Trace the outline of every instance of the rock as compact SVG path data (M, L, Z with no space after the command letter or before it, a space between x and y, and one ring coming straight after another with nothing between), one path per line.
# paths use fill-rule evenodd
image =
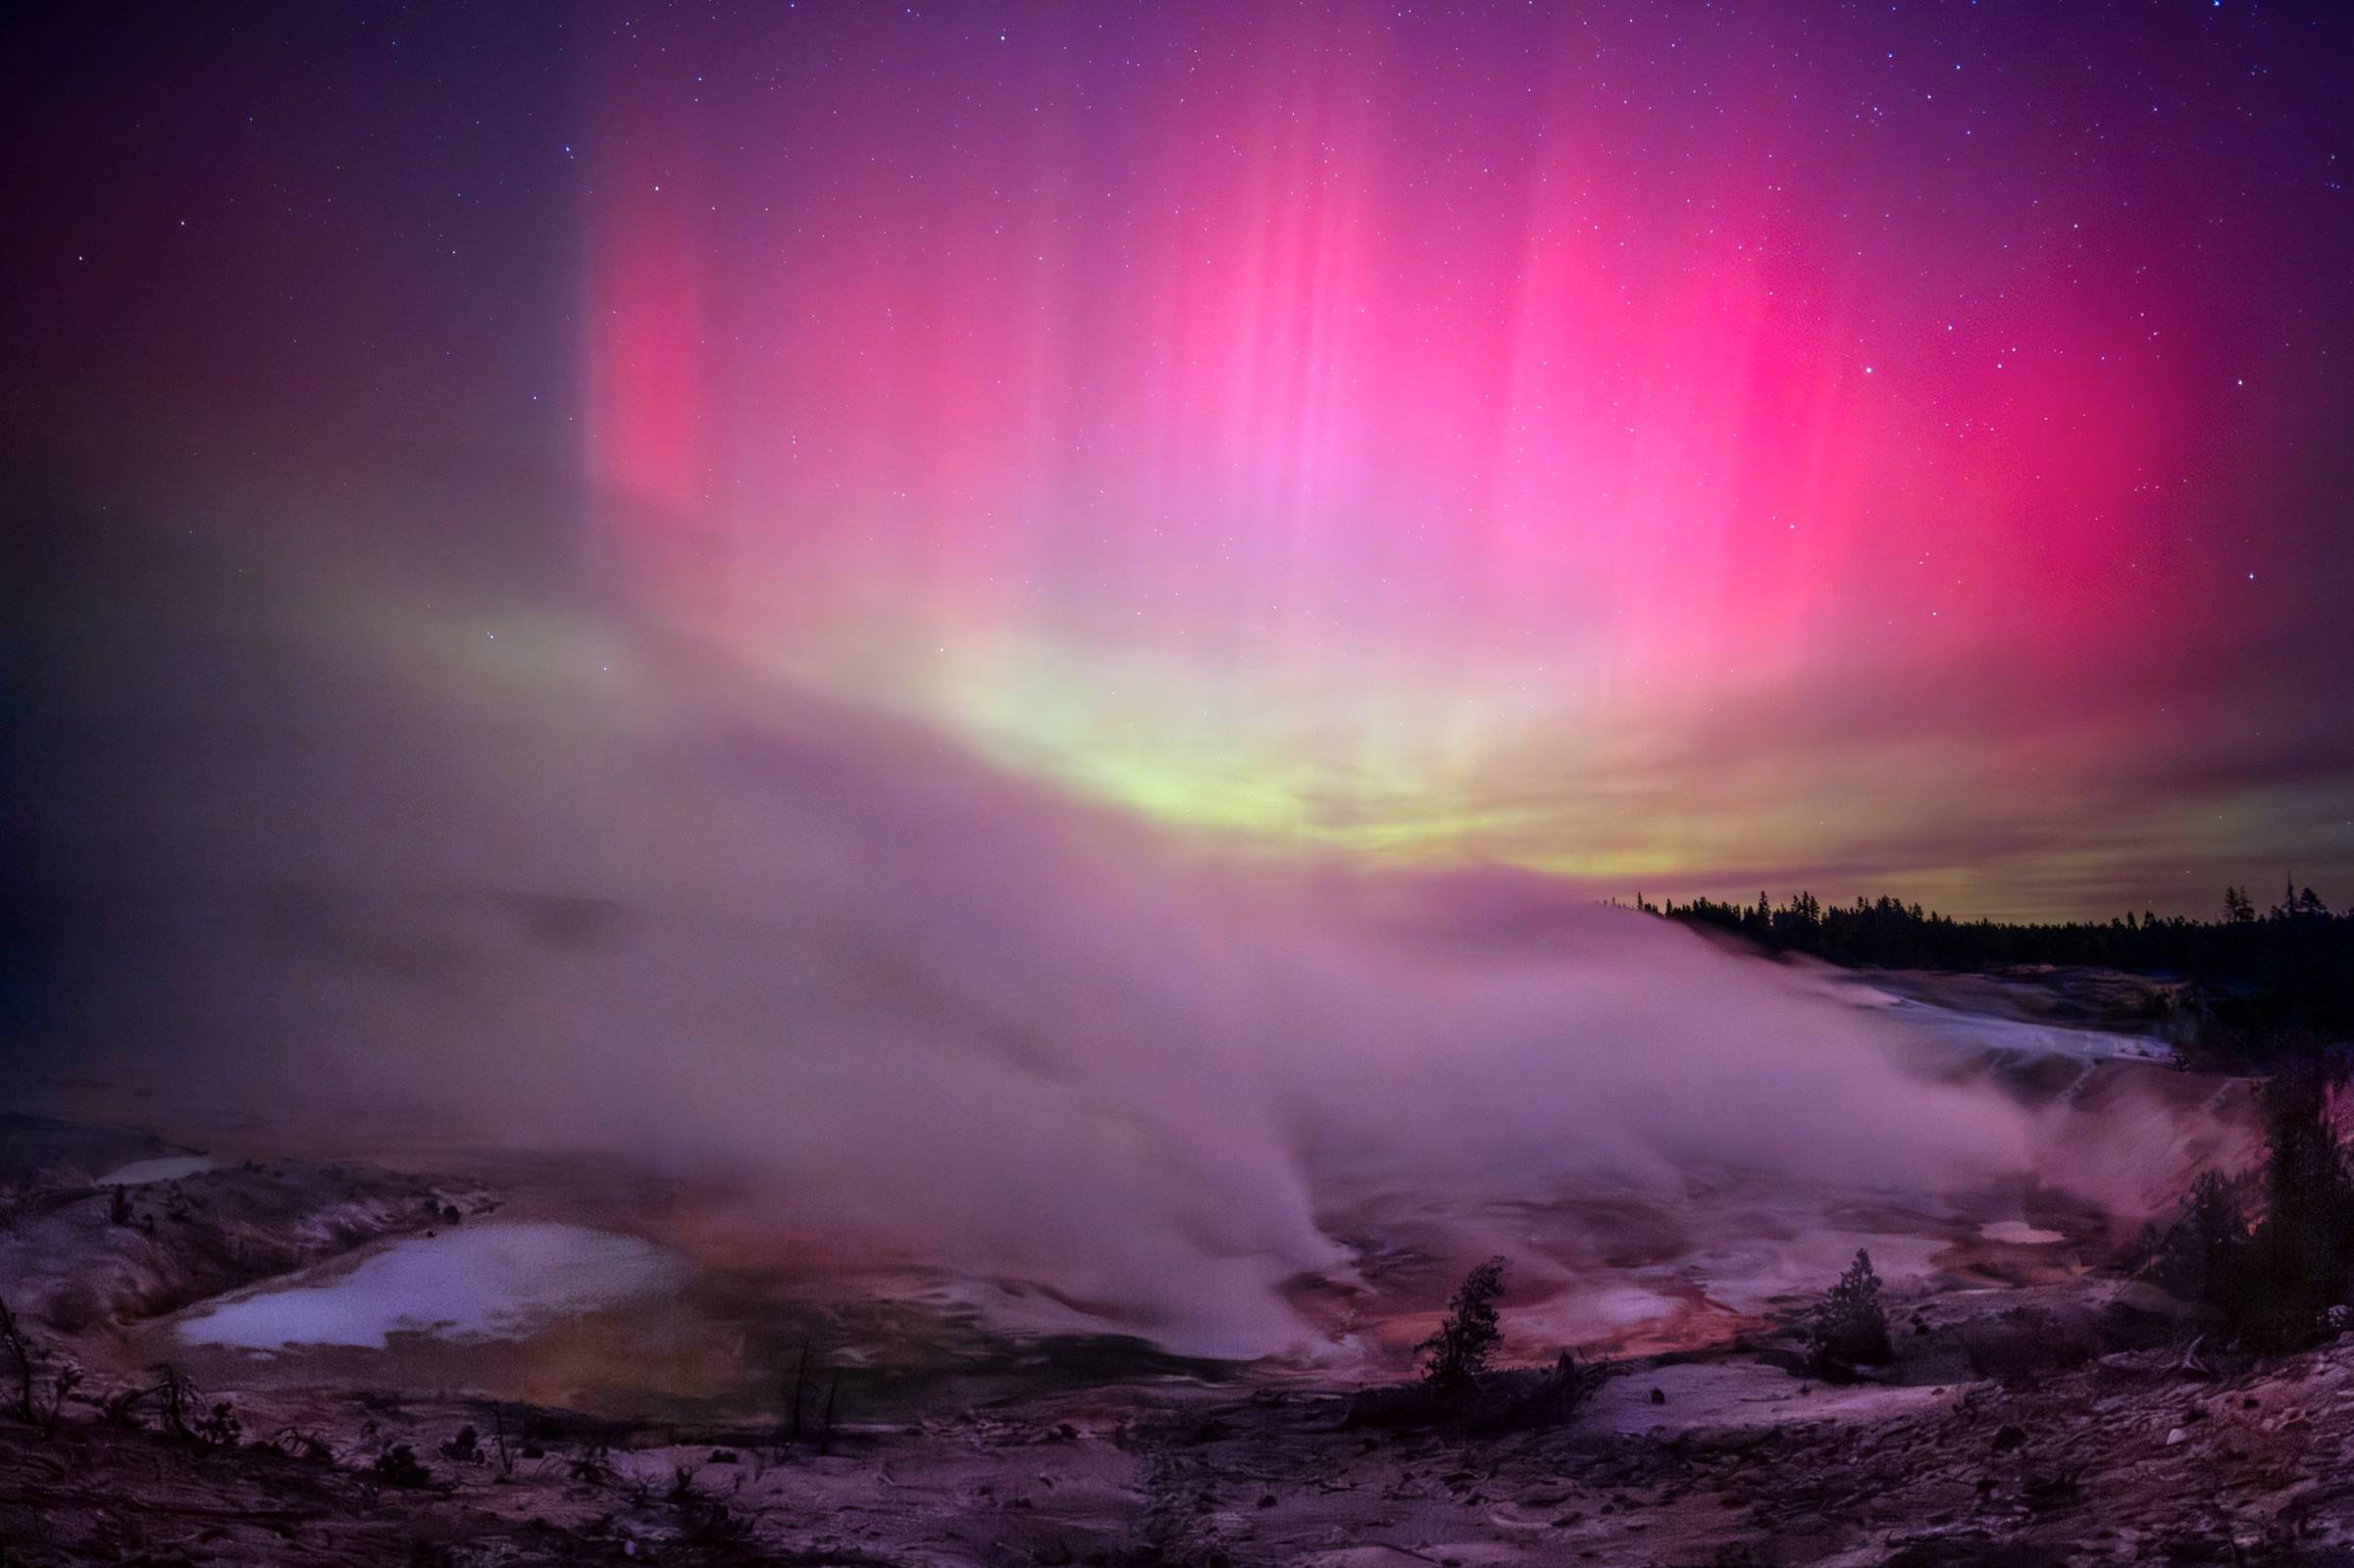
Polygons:
M2165 1445L2170 1447L2181 1444L2187 1441L2188 1434L2182 1427L2175 1427L2170 1430L2165 1439Z
M2007 1424L1999 1428L1993 1439L1992 1451L1997 1454L2013 1451L2022 1446L2025 1441L2025 1435L2022 1429L2015 1425Z

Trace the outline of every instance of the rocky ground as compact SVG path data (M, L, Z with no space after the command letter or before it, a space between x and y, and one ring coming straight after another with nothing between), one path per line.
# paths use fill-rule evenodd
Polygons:
M0 1440L0 1549L11 1563L118 1562L522 1563L594 1561L969 1564L1308 1563L1916 1564L2108 1562L2354 1563L2354 1354L2327 1351L2230 1378L2186 1378L2169 1356L2116 1355L2061 1377L1946 1387L1901 1397L1799 1394L1743 1418L1672 1419L1703 1367L1628 1368L1588 1415L1559 1430L1487 1438L1352 1428L1345 1396L1277 1392L1232 1395L1113 1388L795 1442L773 1434L613 1427L440 1400L404 1402L355 1393L344 1408L248 1410L247 1442L233 1449L70 1414L48 1440L15 1425ZM260 1427L293 1417L273 1441Z
M1830 1387L1789 1371L1788 1341L1768 1326L1698 1352L1625 1359L1573 1420L1511 1434L1368 1426L1352 1420L1352 1393L1309 1375L1107 1359L1095 1378L1055 1377L971 1400L917 1399L834 1412L818 1382L753 1419L627 1420L486 1394L461 1375L427 1387L374 1385L369 1362L321 1362L240 1377L232 1360L202 1363L203 1389L161 1371L159 1325L225 1291L437 1227L477 1223L503 1200L488 1185L353 1165L260 1160L118 1190L93 1184L107 1169L174 1152L139 1133L15 1117L0 1126L0 1290L32 1352L32 1420L24 1418L13 1356L0 1352L0 1563L542 1563L603 1561L891 1564L1731 1564L2354 1563L2354 1344L2261 1364L2202 1355L2188 1331L2119 1327L2116 1280L2095 1273L1980 1279L1898 1303L1899 1362L1883 1381ZM60 1370L82 1373L56 1403Z

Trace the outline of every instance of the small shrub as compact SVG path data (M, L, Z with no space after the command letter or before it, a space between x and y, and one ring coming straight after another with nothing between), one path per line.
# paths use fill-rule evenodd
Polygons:
M1582 1361L1565 1349L1552 1368L1489 1371L1457 1386L1428 1381L1365 1390L1352 1397L1345 1423L1353 1428L1413 1428L1438 1426L1484 1433L1549 1429L1565 1425L1581 1411L1613 1371L1608 1363Z
M55 1438L64 1403L83 1380L83 1372L77 1363L69 1358L62 1361L53 1375L51 1393L43 1425L44 1437L51 1440Z
M189 1423L190 1436L205 1445L234 1447L241 1440L242 1426L228 1400L216 1400L208 1412Z
M373 1474L384 1485L420 1490L431 1483L431 1473L416 1457L413 1447L407 1443L396 1443L384 1451L374 1463Z
M1443 1388L1461 1388L1486 1371L1490 1357L1501 1340L1497 1304L1502 1292L1502 1276L1507 1261L1498 1255L1472 1269L1458 1290L1438 1330L1416 1348L1423 1354L1427 1382Z
M334 1457L333 1450L325 1439L316 1433L302 1431L289 1425L281 1428L270 1438L270 1444L288 1456L313 1463L333 1465Z
M519 1455L514 1445L510 1444L504 1427L503 1411L494 1406L492 1412L494 1424L494 1443L493 1447L498 1473L501 1479L511 1479Z
M1571 1350L1561 1349L1555 1365L1511 1402L1501 1424L1513 1427L1547 1427L1565 1423L1583 1408L1612 1373L1609 1363L1580 1361Z
M22 1421L39 1426L46 1438L54 1439L64 1403L84 1379L79 1363L27 1337L4 1299L0 1299L0 1347L4 1347L15 1368L16 1392L13 1402ZM44 1366L50 1369L50 1390L45 1404L36 1391L36 1372Z
M1808 1358L1817 1366L1830 1367L1884 1364L1893 1358L1893 1346L1880 1297L1881 1283L1873 1269L1868 1251L1860 1248L1854 1261L1834 1286L1825 1300L1810 1313L1807 1334Z
M668 1501L676 1519L683 1540L691 1545L705 1548L742 1547L750 1543L750 1522L734 1511L726 1499L707 1495L695 1487L691 1466L678 1466Z
M100 1417L110 1425L129 1429L136 1429L142 1425L139 1408L151 1395L153 1391L145 1387L133 1386L119 1390L99 1402Z
M567 1473L574 1482L588 1486L601 1486L612 1480L613 1470L609 1446L602 1443L589 1443L567 1465Z
M165 1434L179 1440L212 1445L235 1444L242 1430L228 1401L216 1401L208 1411L202 1411L203 1392L195 1381L168 1362L149 1368L156 1380L144 1393L157 1402Z
M19 1415L27 1424L39 1420L34 1389L34 1365L40 1354L26 1339L4 1299L0 1299L0 1343L7 1347L15 1364L18 1382L17 1405Z

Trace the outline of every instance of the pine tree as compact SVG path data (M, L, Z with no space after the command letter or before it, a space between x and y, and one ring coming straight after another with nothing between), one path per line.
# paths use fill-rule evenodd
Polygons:
M2148 1235L2142 1247L2146 1260L2139 1270L2158 1288L2185 1301L2225 1306L2245 1271L2252 1228L2241 1187L2218 1172L2203 1172L2194 1183L2179 1218L2168 1231Z
M1417 1347L1424 1354L1427 1379L1436 1386L1462 1387L1487 1370L1488 1359L1501 1340L1497 1308L1506 1260L1499 1255L1472 1269L1458 1288L1437 1332Z
M1868 1250L1859 1249L1854 1261L1814 1313L1808 1338L1812 1358L1818 1363L1853 1365L1885 1363L1893 1358L1893 1347L1880 1298L1881 1283L1871 1265Z

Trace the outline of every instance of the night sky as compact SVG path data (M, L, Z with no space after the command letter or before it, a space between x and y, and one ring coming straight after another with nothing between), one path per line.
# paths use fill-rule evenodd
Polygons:
M215 713L170 680L183 625L269 619L431 704L594 688L626 642L672 650L629 701L659 710L665 680L692 683L756 727L766 696L901 723L1092 818L1103 808L1252 852L1559 872L1599 893L1895 892L1964 914L2217 913L2226 881L2354 898L2354 118L2345 7L2192 4L435 6L26 8L0 26L0 125L8 150L0 462L11 518L14 756L42 762L46 810L132 776L165 792ZM280 671L238 723L325 697Z

